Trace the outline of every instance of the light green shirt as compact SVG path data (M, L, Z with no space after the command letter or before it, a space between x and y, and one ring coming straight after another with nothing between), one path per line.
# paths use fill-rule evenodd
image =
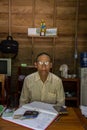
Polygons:
M46 81L43 84L42 80L41 80L39 75L38 72L36 72L32 74L27 76L24 81L22 90L20 98L20 106L21 106L29 102L36 101L40 101L52 104L65 105L65 96L63 87L61 79L57 76L52 73L49 73L49 74Z

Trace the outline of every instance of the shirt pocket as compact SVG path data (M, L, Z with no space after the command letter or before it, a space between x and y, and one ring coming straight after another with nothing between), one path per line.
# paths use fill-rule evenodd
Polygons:
M48 97L47 98L49 103L56 103L56 94L54 93L48 92Z

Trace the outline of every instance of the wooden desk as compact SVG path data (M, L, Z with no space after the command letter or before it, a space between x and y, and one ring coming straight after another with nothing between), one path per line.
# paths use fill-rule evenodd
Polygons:
M74 108L74 110L77 115L78 116L81 123L85 129L86 130L87 130L87 118L86 118L83 116L82 115L80 109L76 108Z
M82 120L77 117L83 118L85 117L81 116L81 114L78 108L76 109L72 108L68 108L69 114L67 115L62 116L59 121L55 121L46 129L49 130L87 130L85 128L87 128L87 127L85 127L84 129L84 126L83 122L80 121ZM29 128L26 128L22 126L16 124L6 121L4 121L4 120L0 118L0 130L29 130ZM85 126L86 126L87 126L87 122L85 122Z

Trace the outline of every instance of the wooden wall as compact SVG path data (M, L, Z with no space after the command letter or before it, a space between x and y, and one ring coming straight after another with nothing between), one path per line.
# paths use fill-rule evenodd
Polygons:
M61 64L68 64L70 73L74 73L77 72L78 74L78 69L80 65L80 52L82 52L87 51L87 0L0 0L0 41L4 40L10 33L13 37L13 38L19 42L19 51L18 56L14 59L12 61L12 74L15 75L17 74L17 66L23 63L31 64L32 52L31 38L29 38L27 32L29 27L40 27L40 23L41 19L44 19L46 23L47 28L51 28L56 27L58 28L58 37L56 38L55 45L54 57L55 57L54 69L54 73L59 74L59 68ZM52 55L52 39L45 40L35 39L34 51L33 52L35 57L40 51L45 51ZM5 55L1 53L0 52L0 57L9 57L9 55ZM75 58L76 54L78 55L77 59ZM76 51L77 53L75 53L75 49Z

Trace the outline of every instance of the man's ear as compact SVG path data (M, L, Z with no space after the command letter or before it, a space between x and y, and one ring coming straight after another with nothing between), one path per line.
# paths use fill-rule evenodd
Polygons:
M37 62L34 63L35 68L37 68Z

